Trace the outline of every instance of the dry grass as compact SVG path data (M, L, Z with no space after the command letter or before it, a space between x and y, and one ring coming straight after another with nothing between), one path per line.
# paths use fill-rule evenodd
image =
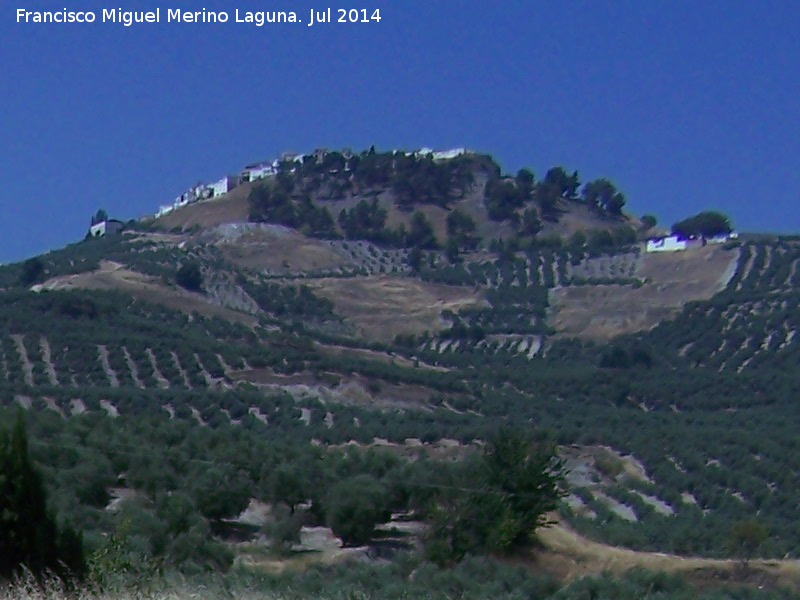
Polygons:
M315 342L315 344L321 351L334 356L342 356L372 360L386 364L392 364L404 367L414 367L423 370L430 370L440 372L450 372L453 370L447 367L429 364L423 361L414 361L399 355L374 350L358 348L352 348Z
M566 287L551 292L551 304L555 307L554 326L563 335L602 339L621 334L646 330L675 315L688 301L708 299L725 287L732 273L731 269L739 255L716 246L688 250L684 252L645 254L638 275L647 281L642 287L608 285Z
M158 279L127 268L120 264L110 261L101 261L99 269L89 272L72 275L55 277L33 288L37 290L72 290L76 289L99 290L114 290L123 292L144 300L189 313L196 312L202 315L211 317L216 316L235 322L241 322L251 326L257 322L255 317L216 305L206 301L202 295L189 292L177 286L168 286Z
M275 273L281 273L325 269L336 269L351 263L347 258L326 244L312 238L308 238L294 230L280 227L249 230L232 242L221 241L216 244L226 258L233 263L244 268L260 270L267 269Z
M781 560L752 560L749 566L750 572L743 574L739 560L688 557L656 552L641 552L594 542L580 535L561 522L552 527L539 530L537 536L544 549L535 559L536 565L566 581L585 576L609 572L616 575L621 575L635 567L652 571L680 574L693 579L701 579L707 573L727 574L733 580L740 578L744 581L753 578L753 573L782 585L797 589L800 585L800 560L789 559Z
M393 339L399 333L421 334L425 331L438 332L448 325L441 317L442 311L448 309L456 313L464 307L485 306L486 302L480 294L475 294L471 289L447 285L426 283L409 279L386 276L379 277L329 278L310 280L304 282L317 293L333 301L336 313L342 316L356 327L359 335L372 339L386 341Z
M247 198L252 187L253 183L245 183L224 196L200 202L174 210L166 215L154 220L154 225L165 230L176 228L187 229L197 225L204 229L226 223L247 222L249 213Z

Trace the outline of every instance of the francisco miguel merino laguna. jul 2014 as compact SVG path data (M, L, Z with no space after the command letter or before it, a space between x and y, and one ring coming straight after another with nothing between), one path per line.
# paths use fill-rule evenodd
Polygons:
M65 9L61 11L29 11L25 9L17 9L16 17L17 23L77 23L112 22L130 26L136 23L162 23L162 8L149 11L127 11L119 9L103 9L101 14L90 11L72 11ZM236 8L232 20L227 11L209 11L205 9L198 11L187 11L179 9L164 9L165 22L198 23L249 23L260 27L267 23L302 23L294 11L241 11ZM329 8L321 10L311 9L308 21L308 27L318 23L364 23L377 22L381 20L379 9L372 10L362 9L334 9Z

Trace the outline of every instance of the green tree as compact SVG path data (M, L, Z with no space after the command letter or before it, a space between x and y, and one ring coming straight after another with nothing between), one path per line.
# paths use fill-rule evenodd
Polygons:
M514 430L507 430L498 433L481 458L470 465L465 474L461 486L447 486L437 498L429 514L429 528L425 541L426 553L429 559L441 564L461 560L467 553L476 554L507 553L530 542L536 528L548 525L547 513L555 509L563 493L560 487L563 480L563 461L557 457L555 444L551 442L536 443L523 434Z
M530 200L532 197L535 185L535 177L533 172L527 168L521 168L516 175L516 183L522 197L526 201Z
M44 264L40 258L35 257L25 261L22 266L20 277L20 283L26 287L36 283L42 280L45 272L45 268Z
M652 215L648 214L641 217L641 222L642 226L641 227L642 231L646 231L651 229L657 225L657 218Z
M450 236L446 239L445 250L445 254L448 260L452 265L459 261L460 251L460 247L457 238Z
M506 179L490 179L487 183L484 192L484 202L489 218L496 221L500 221L518 218L516 210L524 205L525 199L514 181Z
M581 257L583 256L584 251L587 241L587 236L582 230L578 230L571 235L567 243L567 248L573 255Z
M391 515L388 492L380 482L368 475L359 475L338 481L331 489L325 502L325 519L327 524L346 546L360 545L369 541L377 524L388 521Z
M699 236L708 237L731 232L732 228L729 218L725 215L719 212L711 211L705 211L676 223L672 227L672 232L686 236Z
M189 261L180 266L176 274L176 282L182 287L190 291L201 291L203 284L203 276L198 262L194 261Z
M208 519L214 521L237 516L248 506L250 499L249 487L244 477L221 468L215 467L206 470L192 481L195 486L193 493L195 504L202 515Z
M81 535L68 526L59 528L54 517L46 508L47 499L43 482L28 453L28 442L21 410L12 431L0 434L0 578L9 578L23 567L38 575L53 572L62 576L79 578L84 575L86 568Z
M93 216L91 220L91 225L93 226L108 220L108 216L107 212L103 209L99 209Z
M606 213L613 216L619 216L626 201L623 194L617 190L614 184L606 178L601 178L586 183L583 188L582 195L585 202L592 208Z
M429 250L438 248L438 244L435 235L433 227L430 222L422 211L416 211L413 215L411 221L410 230L406 237L406 245L410 247L416 247Z
M519 235L535 237L542 229L542 223L535 208L529 208L524 211L520 228Z
M419 271L421 267L424 258L422 250L418 247L413 247L409 252L407 258L407 263L410 269L415 273Z
M557 166L548 170L543 181L540 183L545 187L552 188L557 196L566 200L575 200L577 196L577 191L580 184L578 171L574 171L571 175L567 173L563 167Z
M284 502L288 507L293 515L297 505L307 499L309 495L309 483L307 479L296 465L281 465L272 472L270 479L270 491L273 502Z
M746 569L751 559L762 545L767 539L768 535L767 529L761 522L754 518L738 521L732 527L728 537L727 544L730 551L741 559L741 564L742 568Z

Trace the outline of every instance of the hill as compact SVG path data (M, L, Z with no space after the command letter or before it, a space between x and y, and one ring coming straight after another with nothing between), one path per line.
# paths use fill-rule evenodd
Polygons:
M86 240L15 265L0 266L0 389L4 405L27 408L36 458L43 465L58 511L82 528L95 549L128 518L143 525L141 537L129 542L146 558L213 568L230 563L233 540L255 538L258 531L234 525L249 505L304 507L301 521L274 517L288 527L333 526L338 485L362 486L381 507L376 523L400 513L426 518L439 490L469 486L468 467L499 429L550 430L569 469L559 516L584 537L636 550L728 559L737 550L728 543L733 525L756 518L769 533L758 551L765 557L798 557L800 533L794 515L796 479L793 400L799 383L793 368L800 360L795 309L800 247L794 237L754 237L667 253L645 252L646 222L624 213L625 199L607 179L579 186L578 176L554 167L539 181L528 170L505 176L491 157L466 153L441 160L427 154L370 152L336 153L283 161L269 178L244 182L221 196L192 202L154 218L129 222L122 233ZM192 525L175 521L175 511L193 515Z

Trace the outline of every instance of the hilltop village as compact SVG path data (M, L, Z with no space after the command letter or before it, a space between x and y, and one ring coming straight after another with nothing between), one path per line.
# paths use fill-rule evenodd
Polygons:
M179 195L169 204L161 205L151 217L158 219L186 206L218 199L244 184L273 177L283 170L294 172L297 166L309 160L321 164L331 152L325 148L318 148L309 153L301 154L293 152L284 152L274 159L257 161L247 165L238 173L226 175L210 183L198 182ZM641 248L645 253L670 253L684 251L697 247L722 244L730 240L738 239L738 234L734 232L723 232L713 235L687 235L679 231L673 231L670 235L662 234L644 239ZM463 147L435 151L427 147L412 151L393 150L391 154L418 157L428 157L435 162L448 161L464 155L471 155L475 153ZM88 236L95 237L118 233L124 229L124 224L119 220L95 217L92 221ZM346 161L353 157L353 151L347 148L339 152ZM349 172L349 165L345 162L344 170ZM335 175L336 170L332 170L330 174Z
M266 178L271 177L277 174L282 163L302 163L306 157L313 157L320 163L329 152L324 148L319 148L308 154L299 154L292 152L285 152L275 159L259 161L248 165L239 173L235 175L227 175L210 184L198 183L180 195L170 204L160 206L154 217L158 218L175 210L194 203L219 197L226 194L241 184ZM441 151L434 151L426 146L416 151L404 153L408 155L421 156L431 155L434 161L448 160L471 152L463 148L458 148ZM345 149L341 152L345 159L351 158L353 154L352 149Z

